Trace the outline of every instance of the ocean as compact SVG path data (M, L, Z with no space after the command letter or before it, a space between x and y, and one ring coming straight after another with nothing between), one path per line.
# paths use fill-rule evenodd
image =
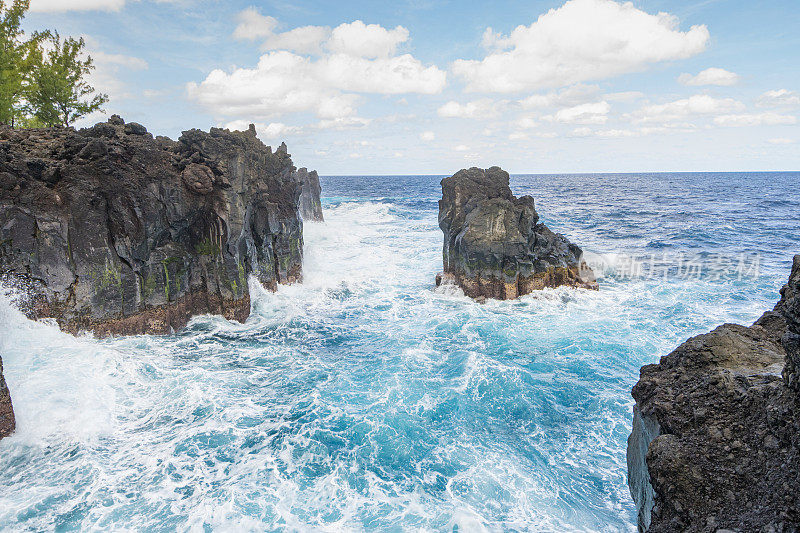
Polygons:
M10 303L13 292L0 295L0 350L17 417L17 433L0 442L0 530L305 531L635 531L635 509L626 484L626 440L631 428L632 389L642 365L653 363L686 339L728 321L747 325L776 303L795 253L800 253L800 173L648 173L639 174L515 175L511 180L513 193L533 195L541 220L585 249L600 275L600 290L548 289L513 301L476 303L450 287L434 289L434 276L441 269L442 235L437 223L440 176L322 177L325 222L305 224L304 282L268 293L251 280L253 313L244 325L211 316L197 317L178 335L101 339L63 334L52 323L27 321Z

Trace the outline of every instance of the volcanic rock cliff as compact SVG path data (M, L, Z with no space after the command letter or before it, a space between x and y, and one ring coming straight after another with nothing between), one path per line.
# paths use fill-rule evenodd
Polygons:
M0 358L0 439L9 435L15 428L15 419L10 396L3 374L2 358Z
M509 174L498 167L486 169L472 168L462 170L441 182L443 196L439 203L439 225L444 233L443 262L445 271L437 277L437 285L446 282L454 282L463 289L466 295L476 298L512 299L538 289L563 285L597 289L592 272L581 260L582 250L563 236L552 232L539 219L532 196L516 198L509 188Z
M0 274L18 286L26 286L30 297L22 308L30 318L53 317L65 331L89 330L101 335L116 334L165 333L182 328L193 315L211 313L243 321L251 311L247 277L253 273L267 288L301 279L302 261L302 222L298 209L301 187L284 144L274 152L257 139L253 126L245 133L212 128L210 133L189 129L176 141L150 135L143 126L117 117L78 132L70 128L18 130L0 128Z
M320 222L324 220L321 203L321 187L317 171L309 171L305 168L301 168L296 171L296 179L301 183L300 212L304 221L316 221Z
M645 366L632 392L635 400L633 430L628 442L628 481L637 509L640 530L653 532L734 530L738 531L793 532L800 530L800 393L797 382L797 364L800 359L800 258L799 254L794 259L790 280L781 292L781 300L750 327L725 324L708 333L689 339L657 364Z

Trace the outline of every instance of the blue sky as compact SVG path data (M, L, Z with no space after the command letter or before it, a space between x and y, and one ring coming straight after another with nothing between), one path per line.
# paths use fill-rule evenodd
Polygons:
M115 113L146 125L151 132L176 138L183 129L217 126L244 128L253 121L263 142L274 145L286 140L296 165L319 169L321 174L450 174L463 167L498 165L517 173L677 171L800 170L800 5L796 0L742 2L738 0L654 1L576 0L474 3L425 0L358 2L171 0L34 0L25 24L28 29L53 28L64 34L85 36L97 66L92 81L112 97L103 114L89 117L83 126Z

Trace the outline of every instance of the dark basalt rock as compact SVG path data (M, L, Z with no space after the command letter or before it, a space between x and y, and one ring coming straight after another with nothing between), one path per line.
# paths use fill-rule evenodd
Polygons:
M800 256L795 256L792 272L789 282L783 287L781 292L782 298L775 310L782 312L787 321L787 330L783 338L783 343L787 354L786 365L783 371L783 376L788 386L800 394Z
M247 279L253 273L267 288L301 279L302 262L302 223L298 210L301 185L293 175L294 167L284 145L274 153L256 138L255 131L237 132L213 128L210 132L186 130L177 142L163 137L153 139L143 126L114 117L108 122L78 131L71 128L19 130L0 128L0 275L19 285L26 285L30 296L23 309L30 318L53 317L65 331L89 330L101 335L112 334L166 333L183 327L194 314L218 314L241 322L249 316L250 302Z
M0 358L0 439L7 436L12 433L15 428L15 419L10 394L3 375L3 371L2 358Z
M631 391L635 400L633 430L628 442L628 481L638 512L639 530L656 532L721 530L792 532L800 530L800 396L796 387L796 336L800 303L800 257L796 255L789 284L781 291L782 297L774 310L766 313L750 327L725 324L706 334L691 338L656 364L642 367L640 380Z
M321 203L321 187L317 171L309 171L305 168L299 168L296 173L296 178L302 185L300 201L300 210L303 220L308 221L324 221Z
M539 289L563 285L596 289L593 272L581 261L582 251L563 236L552 232L539 220L532 196L514 197L510 189L508 173L496 166L486 170L475 168L460 171L441 182L443 196L439 203L439 225L444 233L443 262L445 271L437 276L437 284L454 283L461 287L468 296L476 298L512 299Z

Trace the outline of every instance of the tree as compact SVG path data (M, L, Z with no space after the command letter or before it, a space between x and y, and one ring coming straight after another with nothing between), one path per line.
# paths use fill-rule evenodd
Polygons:
M108 100L108 96L102 93L91 96L96 90L87 82L86 77L94 68L93 59L89 56L83 57L85 43L83 38L77 39L69 37L62 41L58 33L54 32L44 36L41 45L37 45L31 53L31 60L33 64L27 98L30 110L36 119L49 126L68 126L77 119L101 108Z
M26 74L30 65L27 61L30 49L30 42L21 41L24 33L21 27L21 22L29 6L29 0L14 0L7 8L5 0L0 0L0 123L9 124L13 126L15 119L21 116L25 86Z

